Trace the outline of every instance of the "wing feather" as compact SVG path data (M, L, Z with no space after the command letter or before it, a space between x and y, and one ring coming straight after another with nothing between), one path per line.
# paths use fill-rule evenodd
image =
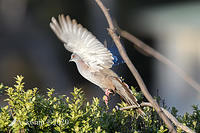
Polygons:
M80 56L83 61L94 70L98 71L105 68L111 68L113 64L113 58L111 52L99 41L96 38L93 34L79 24L78 25L75 19L71 20L69 16L64 17L64 15L59 15L58 17L58 21L53 17L52 17L50 25L51 29L54 31L57 36L64 44L65 48L71 52L75 53L79 56Z

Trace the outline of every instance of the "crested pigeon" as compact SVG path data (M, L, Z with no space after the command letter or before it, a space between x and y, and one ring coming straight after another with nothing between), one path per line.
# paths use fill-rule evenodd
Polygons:
M120 95L123 99L126 102L130 105L135 105L138 107L137 110L140 114L144 115L144 112L140 109L140 105L137 103L137 99L129 88L127 84L120 79L117 74L110 69L112 67L113 63L113 58L112 54L94 35L81 25L77 23L73 18L73 20L68 16L65 17L63 14L58 16L58 22L53 16L50 23L51 30L52 29L58 38L64 43L64 47L69 51L72 52L71 59L69 60L75 62L79 72L82 76L88 80L101 88L105 93L105 102L107 105L109 96L112 93L116 93Z

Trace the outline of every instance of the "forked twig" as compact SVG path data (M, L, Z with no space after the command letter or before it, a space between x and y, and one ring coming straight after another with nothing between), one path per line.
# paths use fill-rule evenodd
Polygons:
M128 57L125 50L124 49L120 41L118 36L116 35L113 23L109 13L108 14L108 9L106 8L105 7L101 1L102 0L95 0L96 2L103 12L108 22L109 26L108 31L116 45L118 49L120 54L127 65L135 78L136 78L138 85L139 85L142 92L146 98L152 105L155 109L161 118L167 126L170 132L176 133L176 131L173 126L169 119L167 117L163 112L156 101L153 98L150 94L146 87L146 86L143 81L140 75L137 70Z
M117 30L121 36L125 38L134 44L138 48L142 49L143 52L142 53L144 52L160 61L161 62L165 64L171 68L173 70L182 78L190 85L199 92L200 92L200 84L197 82L185 72L179 67L167 58L154 49L149 46L137 38L133 35L124 30L123 30L119 28Z
M161 107L162 110L165 114L176 126L180 128L186 132L191 133L196 133L188 127L179 122L170 112L165 109ZM126 106L128 107L119 108L119 110L126 110L134 108L137 108L137 106L133 106L135 105L131 106ZM144 106L146 106L153 107L151 103L147 102L143 102L139 105Z

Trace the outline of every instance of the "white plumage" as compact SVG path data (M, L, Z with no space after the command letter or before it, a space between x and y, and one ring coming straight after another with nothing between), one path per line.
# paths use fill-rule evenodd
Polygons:
M53 16L52 21L50 24L51 29L54 31L57 36L64 44L65 48L71 52L76 54L80 57L81 57L83 61L93 69L93 71L98 71L105 68L111 68L113 64L113 58L111 52L106 48L104 46L100 41L98 41L94 35L86 29L81 26L83 25L77 24L76 20L71 20L69 16L64 17L64 15L59 15L58 18L59 24L57 21Z
M57 21L53 16L52 21L50 24L51 29L53 30L59 39L63 42L66 49L73 53L71 57L70 61L74 61L76 63L79 73L85 78L96 85L100 87L104 91L105 91L106 96L105 101L106 105L108 102L108 98L110 93L117 93L129 104L138 106L138 107L137 111L142 115L144 115L144 112L139 108L140 106L137 102L137 100L130 90L127 84L122 81L110 68L112 67L113 63L113 58L111 52L106 48L104 46L101 42L98 41L94 35L86 29L84 28L74 20L71 20L69 16L68 15L65 19L64 15L59 15L58 18L59 24Z

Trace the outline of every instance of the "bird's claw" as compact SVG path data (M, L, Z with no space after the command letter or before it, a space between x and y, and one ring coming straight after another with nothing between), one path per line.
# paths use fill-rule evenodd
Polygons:
M104 99L106 105L108 105L108 97L105 95L103 99Z
M110 93L113 93L108 89L106 89L105 94L104 100L106 105L108 104L108 98Z

